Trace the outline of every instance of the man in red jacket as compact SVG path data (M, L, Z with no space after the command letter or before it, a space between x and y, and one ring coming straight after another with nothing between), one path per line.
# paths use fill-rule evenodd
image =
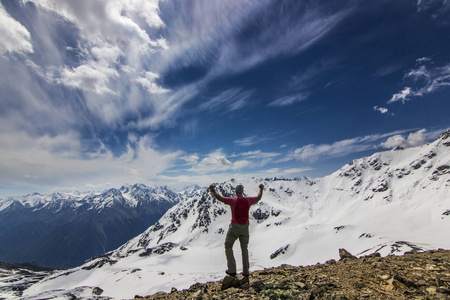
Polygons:
M243 265L243 274L246 282L248 282L249 270L248 244L249 242L249 212L250 206L258 202L262 197L264 187L261 183L259 194L255 197L243 197L244 190L242 185L236 186L236 198L227 197L223 197L215 191L214 185L211 185L209 189L217 200L225 204L230 205L232 214L231 223L229 227L225 241L225 250L227 261L227 268L226 273L231 276L236 276L236 264L233 252L233 245L236 240L239 239L241 248Z

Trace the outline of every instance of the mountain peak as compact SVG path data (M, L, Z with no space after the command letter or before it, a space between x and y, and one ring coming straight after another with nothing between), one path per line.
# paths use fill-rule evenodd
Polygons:
M450 136L450 129L446 131L441 134L438 138L439 139L444 140L449 138Z

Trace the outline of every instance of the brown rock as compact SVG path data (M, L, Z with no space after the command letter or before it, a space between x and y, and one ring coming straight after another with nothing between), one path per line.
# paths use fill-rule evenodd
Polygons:
M349 252L345 249L341 248L340 250L339 248L339 254L341 259L343 259L347 258L352 259L357 258L354 256Z
M173 288L170 294L161 292L154 295L142 297L136 296L136 299L154 300L159 299L177 300L182 299L212 299L216 300L253 299L411 299L450 299L450 251L441 249L442 250L410 253L404 256L366 257L359 259L352 256L345 256L343 261L301 267L297 267L284 265L277 268L271 268L251 273L250 283L237 287L232 284L232 287L222 290L222 286L226 278L221 281L202 284L196 283L186 290L179 291ZM238 276L230 279L231 283L243 278Z

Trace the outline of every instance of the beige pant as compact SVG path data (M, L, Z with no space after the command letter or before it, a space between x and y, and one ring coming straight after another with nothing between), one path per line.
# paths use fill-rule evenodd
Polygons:
M248 276L249 272L249 258L248 254L249 232L249 226L241 224L231 224L228 230L225 241L225 252L227 260L227 264L228 268L227 270L229 274L236 273L236 263L233 252L233 246L235 241L239 238L241 248L243 265L243 274Z

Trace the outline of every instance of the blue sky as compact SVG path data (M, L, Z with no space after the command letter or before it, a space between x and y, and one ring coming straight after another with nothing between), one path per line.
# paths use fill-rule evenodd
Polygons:
M398 146L411 147L428 142L450 127L450 21L450 2L445 0L357 1L233 1L81 0L77 1L47 0L2 1L0 9L0 197L37 192L104 189L128 183L163 184L176 187L192 184L206 185L232 178L285 176L291 178L300 176L319 177L327 175L353 159Z

